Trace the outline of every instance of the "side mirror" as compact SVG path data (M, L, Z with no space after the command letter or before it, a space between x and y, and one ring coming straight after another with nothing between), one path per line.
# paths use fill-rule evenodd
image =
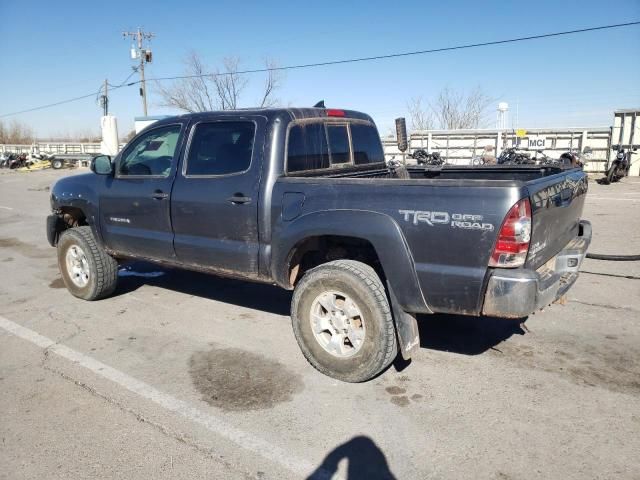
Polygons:
M111 157L107 155L98 155L92 159L90 166L90 170L99 175L109 175L113 174L114 169L112 164Z
M406 123L405 118L400 117L395 120L396 128L396 133L398 149L402 152L406 151L408 147L408 139L407 134Z

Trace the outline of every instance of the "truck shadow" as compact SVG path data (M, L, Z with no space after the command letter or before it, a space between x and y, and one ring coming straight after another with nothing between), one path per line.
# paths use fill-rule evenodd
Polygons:
M418 323L420 338L420 346L424 348L457 353L467 355L477 355L485 352L515 334L524 336L525 330L521 327L525 319L510 319L444 314L435 314L433 315L418 315Z
M144 285L150 285L191 295L275 314L288 316L290 312L291 292L275 286L220 277L197 272L175 269L171 269L148 263L136 261L124 264L119 271L118 285L114 296L123 295L136 290Z
M122 295L136 290L146 284L204 298L284 316L288 316L290 312L291 292L275 286L219 277L202 273L176 269L169 269L148 263L135 261L125 264L120 268L118 286L115 295ZM522 335L526 332L521 327L521 320L442 314L418 315L418 323L421 348L437 350L467 355L479 355L515 334ZM395 366L401 370L402 362Z

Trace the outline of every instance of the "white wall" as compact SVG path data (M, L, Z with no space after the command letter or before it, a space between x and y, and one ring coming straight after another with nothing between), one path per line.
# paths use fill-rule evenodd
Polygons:
M518 138L513 131L504 132L494 129L479 129L475 130L435 130L416 132L411 133L409 142L410 146L405 155L421 148L425 149L430 152L439 152L449 163L461 165L470 165L472 157L482 154L485 145L492 145L498 155L504 146L512 146L513 142ZM558 158L561 154L570 150L583 151L586 146L590 147L593 151L584 170L595 172L604 172L608 161L612 157L611 142L611 127L595 127L593 128L540 129L529 129L521 140L525 146L529 139L535 137L545 140L544 154L552 158ZM399 152L394 138L383 138L383 144L387 158L394 156L400 159L404 156ZM636 162L632 174L637 175L640 162ZM536 150L530 150L533 157ZM409 164L412 159L406 158Z

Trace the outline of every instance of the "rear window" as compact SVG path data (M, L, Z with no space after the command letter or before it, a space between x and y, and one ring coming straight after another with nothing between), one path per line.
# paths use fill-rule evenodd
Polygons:
M358 165L363 165L380 162L384 162L384 155L377 131L373 125L355 122L350 124L315 122L311 123L294 124L290 129L287 152L287 171L291 173L309 170L327 169L334 165L351 165L353 151L353 164Z
M328 140L331 157L331 164L339 164L350 163L351 159L350 154L350 148L348 132L346 125L333 125L329 124L326 126L327 130Z
M289 172L329 168L330 164L326 135L323 123L311 123L294 125L289 132L287 168Z
M351 124L351 132L353 145L354 163L357 165L384 162L384 152L376 129L370 125L358 124Z

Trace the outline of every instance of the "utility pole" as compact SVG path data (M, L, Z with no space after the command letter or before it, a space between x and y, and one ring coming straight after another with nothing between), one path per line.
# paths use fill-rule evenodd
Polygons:
M147 108L147 103L145 77L144 67L146 63L151 63L152 59L152 53L150 49L144 47L144 40L149 40L156 35L150 32L145 32L139 27L135 32L123 32L123 38L132 37L134 40L134 45L131 50L131 59L139 59L139 65L140 81L141 85L140 90L140 96L142 97L144 117L148 115Z
M104 89L103 102L102 100L103 106L103 115L106 116L108 115L108 81L109 80L105 79L104 84Z

